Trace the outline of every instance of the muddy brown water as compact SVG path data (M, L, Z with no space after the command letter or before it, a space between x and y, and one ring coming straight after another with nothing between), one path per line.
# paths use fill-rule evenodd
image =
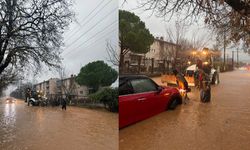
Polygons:
M119 133L119 142L120 150L230 150L250 150L250 71L234 71L233 72L221 73L220 76L221 84L212 87L212 98L211 103L205 104L199 102L199 90L194 90L189 95L191 99L188 104L179 106L175 111L167 111L153 117L140 122L120 130ZM153 78L156 82L160 83L160 78Z
M67 107L67 111L63 111L58 107L37 107L27 106L27 104L19 100L15 103L7 104L4 99L1 99L0 108L0 150L118 150L118 114L111 113L103 111L74 107Z

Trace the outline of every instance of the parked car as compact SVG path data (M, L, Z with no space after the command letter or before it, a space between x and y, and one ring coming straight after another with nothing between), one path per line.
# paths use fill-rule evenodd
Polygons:
M177 105L182 103L182 99L178 89L171 87L165 87L157 85L154 81L146 76L140 75L127 75L119 77L119 128L125 127L129 125L145 119L162 112L168 109L174 109Z

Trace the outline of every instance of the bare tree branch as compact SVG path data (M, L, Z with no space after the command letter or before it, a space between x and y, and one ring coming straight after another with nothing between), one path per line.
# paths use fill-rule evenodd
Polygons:
M65 94L67 98L71 98L69 96L73 95L77 95L77 87L76 85L74 76L69 77L67 76L65 67L60 66L62 67L58 68L58 74L59 72L60 81L59 79L61 89Z
M107 41L106 44L106 50L108 54L108 59L106 59L114 65L112 66L114 66L118 67L119 65L119 56L117 48L114 48L114 46L112 46L110 42Z
M0 4L0 74L11 64L19 66L27 66L33 63L35 63L36 68L38 71L42 64L44 64L53 67L57 67L60 62L60 47L63 43L62 42L63 38L62 37L64 30L68 26L73 14L70 9L71 3L66 0L24 0L26 1L18 0L2 0Z
M150 10L158 17L167 18L165 17L171 18L173 14L184 14L183 20L189 19L191 24L194 20L203 19L206 24L210 25L216 29L220 30L227 31L227 39L236 43L242 41L248 48L250 45L250 0L179 0L175 1L165 0L138 0L139 4L138 8L142 8L146 11Z

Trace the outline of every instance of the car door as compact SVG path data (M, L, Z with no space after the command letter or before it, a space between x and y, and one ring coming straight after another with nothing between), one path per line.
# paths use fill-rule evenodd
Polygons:
M147 78L138 78L140 79L135 79L131 80L131 84L133 88L134 92L136 96L134 97L137 101L138 111L138 120L142 120L151 116L157 113L158 112L158 108L161 103L161 97L159 93L158 92L158 86L151 80Z
M139 101L137 100L136 93L135 95L132 87L128 79L127 81L126 81L121 82L123 83L119 83L119 128L122 128L137 121L138 119L138 105Z

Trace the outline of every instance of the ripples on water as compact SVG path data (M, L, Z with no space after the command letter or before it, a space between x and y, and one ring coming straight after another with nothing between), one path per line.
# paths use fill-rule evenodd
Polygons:
M214 86L212 88L212 96L211 103L205 104L199 102L199 92L194 89L190 95L191 101L186 105L182 105L173 111L167 111L155 116L120 130L119 138L120 144L120 150L128 150L126 149L135 150L139 149L148 150L162 150L166 149L175 150L228 150L226 149L235 150L249 150L250 144L250 76L250 72L235 71L221 74L220 77L221 81L220 85Z
M0 103L0 150L51 150L63 149L82 150L84 149L89 150L97 150L101 149L106 150L118 150L118 118L117 114L107 112L74 107L68 107L67 111L63 111L58 107L28 107L24 102L17 101L17 103L10 104L4 103Z
M15 138L15 136L14 131L16 127L15 128L16 122L16 111L15 107L16 107L14 103L5 103L7 104L0 105L0 138L0 145L4 145L2 144L13 141Z

